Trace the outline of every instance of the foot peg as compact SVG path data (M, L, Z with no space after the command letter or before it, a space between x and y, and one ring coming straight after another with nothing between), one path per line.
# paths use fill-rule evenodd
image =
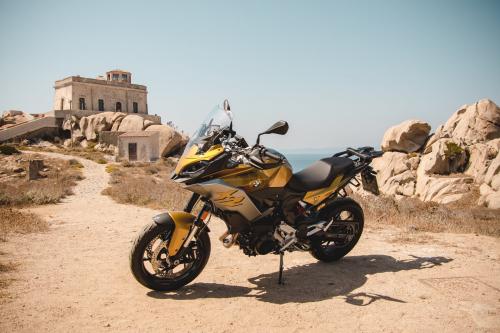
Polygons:
M222 243L224 247L229 248L234 245L237 239L238 235L239 234L230 234L227 230L224 234L219 237L219 239Z

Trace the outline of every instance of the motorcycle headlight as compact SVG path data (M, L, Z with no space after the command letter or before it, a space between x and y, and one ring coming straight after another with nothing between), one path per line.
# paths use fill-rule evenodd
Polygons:
M191 176L191 177L195 174L199 172L209 164L209 162L207 161L199 161L189 166L179 174L182 176Z

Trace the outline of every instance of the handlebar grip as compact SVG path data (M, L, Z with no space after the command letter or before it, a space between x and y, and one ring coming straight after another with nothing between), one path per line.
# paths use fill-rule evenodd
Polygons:
M263 149L262 152L262 154L266 156L275 160L277 160L281 161L282 159L282 157L272 153L267 150Z

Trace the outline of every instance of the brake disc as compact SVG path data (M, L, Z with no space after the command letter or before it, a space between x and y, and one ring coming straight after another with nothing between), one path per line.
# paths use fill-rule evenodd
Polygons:
M168 248L167 241L161 241L152 251L150 259L150 262L155 272L158 273L160 269L165 269L165 263L169 264L168 263ZM165 258L161 259L161 254L162 250L165 250ZM159 237L155 239L149 244L154 244L154 243Z

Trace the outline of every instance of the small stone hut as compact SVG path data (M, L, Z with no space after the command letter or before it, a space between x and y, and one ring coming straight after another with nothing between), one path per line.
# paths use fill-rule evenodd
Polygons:
M121 134L118 138L119 157L129 161L137 161L148 162L158 160L160 156L159 153L159 133L156 131L136 131L134 132L128 132Z

